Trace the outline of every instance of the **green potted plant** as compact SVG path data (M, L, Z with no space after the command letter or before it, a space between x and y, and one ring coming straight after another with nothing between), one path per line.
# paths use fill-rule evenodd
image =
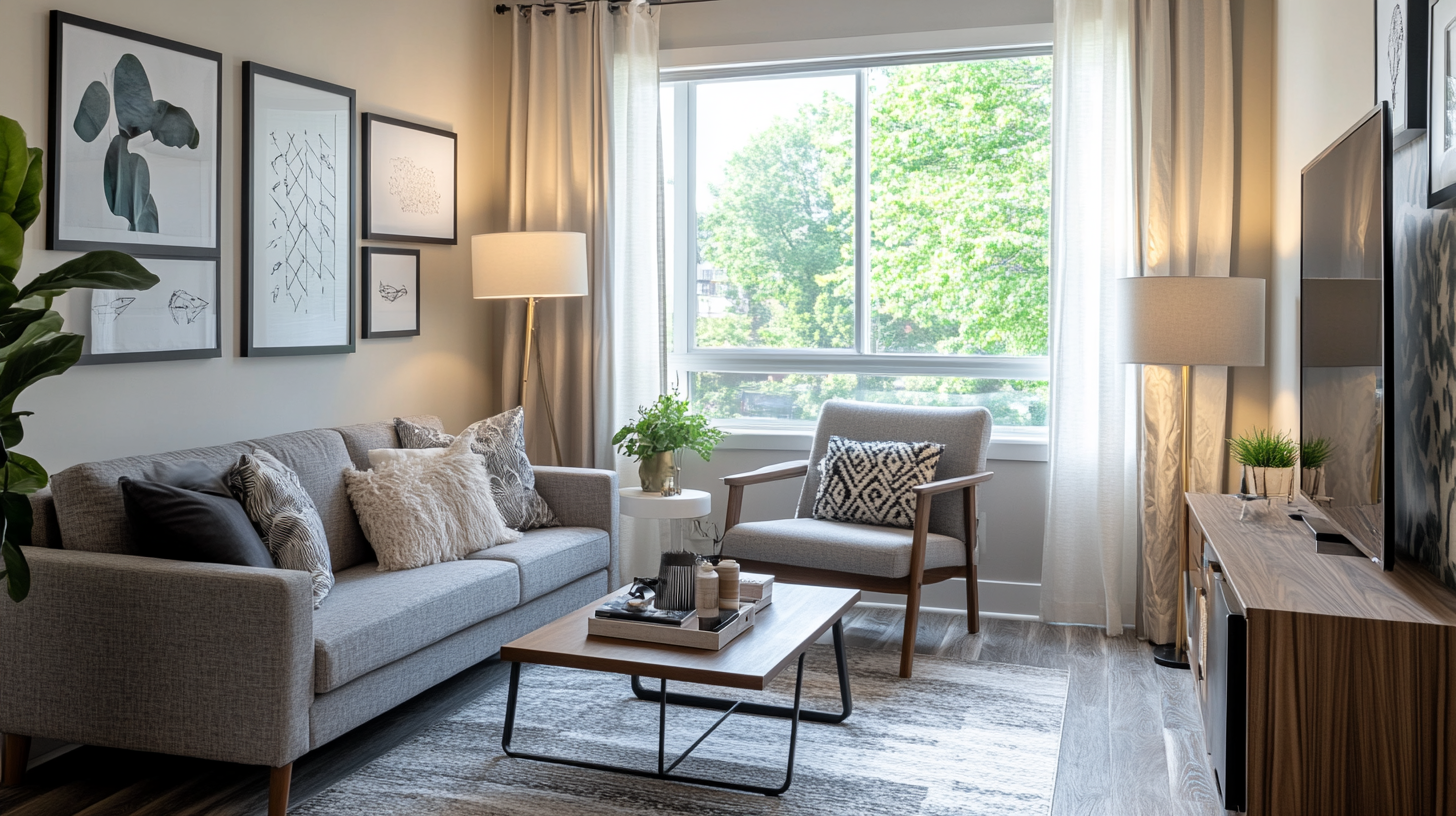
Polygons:
M1311 499L1323 498L1325 486L1325 465L1333 453L1334 445L1327 439L1322 436L1303 440L1300 446L1301 491Z
M715 446L724 436L723 432L711 426L707 417L690 412L689 402L675 393L661 395L651 406L639 407L638 416L615 434L612 441L618 452L639 462L639 475L643 492L662 493L667 477L674 475L677 466L676 451L686 449L694 450L705 460L709 459Z
M1243 468L1244 493L1265 498L1291 498L1294 490L1294 470L1299 457L1299 445L1286 433L1273 434L1260 428L1237 438L1228 440L1233 457Z
M67 262L19 287L16 281L22 260L25 232L38 218L43 180L41 149L27 147L25 133L17 122L0 115L0 560L4 560L0 574L10 598L18 603L28 595L31 576L21 547L30 544L33 520L29 496L49 483L47 471L34 459L10 450L23 440L22 418L33 412L13 410L17 398L28 387L41 379L62 374L79 360L84 337L61 331L64 319L51 308L54 297L72 289L147 290L160 280L125 253L110 251L91 252Z

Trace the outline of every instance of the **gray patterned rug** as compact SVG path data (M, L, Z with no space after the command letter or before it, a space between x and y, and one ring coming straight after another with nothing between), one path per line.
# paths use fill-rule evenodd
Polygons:
M429 814L441 816L585 816L648 813L664 816L741 816L745 814L923 814L930 816L1048 813L1052 802L1068 679L1066 671L918 656L912 681L898 678L898 652L849 650L855 711L842 725L801 723L793 785L785 795L774 798L508 758L499 750L506 695L505 684L292 811L295 816L341 816L345 814ZM657 705L633 699L625 676L525 665L513 745L517 750L647 768L656 766ZM789 724L783 720L734 715L680 766L681 773L768 785L781 785ZM837 711L838 693L831 646L817 645L809 652L805 675L805 706ZM669 706L669 760L716 719L717 713ZM792 666L767 691L747 698L792 703ZM719 690L669 683L669 690L721 695Z

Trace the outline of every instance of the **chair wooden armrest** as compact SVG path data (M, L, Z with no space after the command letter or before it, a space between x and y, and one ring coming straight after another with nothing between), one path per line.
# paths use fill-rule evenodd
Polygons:
M725 516L725 533L740 522L744 486L806 476L808 468L808 460L804 459L767 466L750 472L723 477L722 481L729 486L729 496Z
M916 486L911 489L918 496L932 496L955 490L967 488L990 481L995 473L987 471L950 479L936 481Z

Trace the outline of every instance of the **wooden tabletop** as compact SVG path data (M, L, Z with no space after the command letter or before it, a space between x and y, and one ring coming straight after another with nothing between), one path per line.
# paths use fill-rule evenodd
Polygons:
M775 583L771 605L759 612L754 627L718 652L587 635L587 620L597 608L615 592L503 646L501 660L608 672L761 691L802 652L833 626L861 597L859 590Z
M1242 502L1230 495L1186 494L1193 520L1203 530L1227 580L1246 609L1262 609L1332 616L1456 626L1456 593L1440 584L1425 568L1413 562L1400 561L1390 573L1367 557L1318 554L1315 539L1306 526L1287 517L1283 509L1256 502L1245 522L1238 521Z

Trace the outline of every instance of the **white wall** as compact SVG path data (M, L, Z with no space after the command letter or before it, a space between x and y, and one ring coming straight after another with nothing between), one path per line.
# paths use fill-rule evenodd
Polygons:
M485 145L496 82L486 69L488 4L474 0L299 2L295 0L128 0L68 0L69 12L223 53L221 216L223 354L222 359L81 367L31 388L16 407L32 411L21 448L54 472L75 462L224 442L292 430L382 419L405 413L436 413L456 429L484 414L488 387L500 368L485 352L488 309L470 298L469 237L489 223L488 189L501 175L487 165ZM459 137L459 234L467 238L457 247L422 247L422 337L359 341L357 354L272 358L238 358L241 62L251 60L357 89L359 112L378 112L453 130ZM56 4L39 0L4 0L0 18L0 112L25 126L31 145L45 147L47 134L48 10ZM74 255L44 251L44 215L27 234L24 280ZM71 320L68 329L84 332L85 326Z

